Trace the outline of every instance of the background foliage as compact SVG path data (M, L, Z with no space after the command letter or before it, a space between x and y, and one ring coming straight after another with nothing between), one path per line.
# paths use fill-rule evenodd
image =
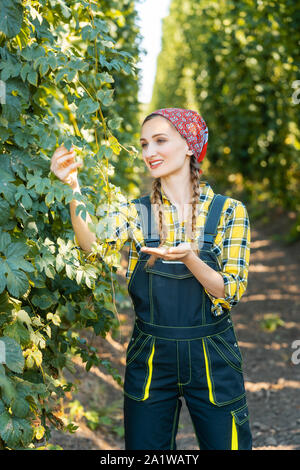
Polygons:
M112 250L105 263L101 256L108 247L100 245L89 255L80 249L74 236L68 205L73 197L72 189L50 173L50 159L56 147L64 143L69 149L72 143L85 163L79 178L83 192L75 197L83 203L77 207L84 219L86 208L95 223L94 228L100 240L105 228L105 206L112 207L123 199L122 190L134 193L140 180L139 163L135 161L136 151L134 145L138 123L135 111L137 105L138 71L136 64L139 47L138 31L134 22L136 14L133 0L101 1L101 9L98 1L26 0L0 0L0 79L5 85L5 101L1 100L0 133L0 343L6 354L4 363L0 364L0 448L15 449L33 447L43 438L49 438L52 426L66 428L56 412L59 399L74 386L63 378L63 368L73 372L72 356L79 355L88 370L94 365L103 364L120 384L121 378L79 334L80 329L89 328L103 336L116 324L116 270L118 266L118 254ZM75 429L72 423L66 427L72 433Z
M208 158L204 164L209 176L220 189L252 202L258 214L266 211L266 206L282 208L300 214L300 155L299 105L300 99L300 13L297 3L292 0L259 0L255 1L243 0L238 2L231 0L209 1L171 0L170 15L163 20L162 48L157 63L157 70L150 109L170 106L196 109L206 119L209 130ZM300 219L299 214L290 234L290 240L300 237Z

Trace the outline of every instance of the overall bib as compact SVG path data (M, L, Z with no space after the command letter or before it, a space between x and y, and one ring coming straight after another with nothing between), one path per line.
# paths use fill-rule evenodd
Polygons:
M168 261L158 258L153 266L143 269L150 255L141 251L128 285L128 291L133 303L136 317L131 339L127 348L124 387L124 414L125 446L126 450L149 449L176 449L176 436L182 403L180 397L185 398L200 449L252 449L252 442L242 368L242 360L230 314L226 312L219 316L212 316L211 302L203 287L182 261ZM221 195L215 195L210 205L199 257L214 270L222 270L212 247L222 210L226 197ZM137 207L147 247L158 247L160 242L158 231L151 237L151 223L154 217L148 195L132 201L146 206L147 224L141 210Z

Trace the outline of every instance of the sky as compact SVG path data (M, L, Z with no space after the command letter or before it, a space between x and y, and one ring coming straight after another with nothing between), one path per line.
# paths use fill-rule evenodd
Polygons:
M162 18L168 15L169 11L170 0L143 0L140 2L136 2L136 9L138 13L137 25L139 26L141 35L143 39L140 46L147 51L147 54L141 54L140 59L137 65L141 70L141 84L138 95L139 102L144 103L149 103L151 99L153 86L156 72L156 60L161 48L162 24Z

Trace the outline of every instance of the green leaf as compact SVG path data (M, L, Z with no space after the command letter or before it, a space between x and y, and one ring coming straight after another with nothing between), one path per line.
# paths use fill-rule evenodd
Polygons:
M105 106L109 106L113 104L113 98L112 100L113 90L106 90L100 89L96 94L97 99L99 99L102 103Z
M25 65L23 65L21 71L20 75L23 81L25 82L27 75L31 72L32 68L30 64L31 63L25 63Z
M6 278L5 274L4 267L0 265L0 293L4 293L3 292L6 286Z
M9 320L12 316L13 306L9 296L7 292L3 292L0 296L0 327L2 327L5 322Z
M9 233L5 232L0 232L0 252L4 253L11 242L11 238Z
M37 86L38 75L36 71L32 70L27 76L27 79L32 85Z
M15 242L17 243L12 243L8 246L5 248L4 253L7 257L8 258L14 258L19 264L19 262L18 258L22 258L28 252L29 248L25 243L21 242ZM30 270L34 272L34 269ZM29 266L33 267L28 263Z
M18 446L21 436L22 432L19 424L17 420L11 416L8 412L5 412L0 415L0 436L8 446L13 448Z
M108 122L108 126L112 129L119 129L120 126L123 120L123 118L122 118L118 117L120 118L109 119Z
M0 398L0 415L6 410L5 406L2 400Z
M100 105L99 102L93 100L89 98L87 98L81 100L78 108L76 112L77 116L81 116L85 114L91 114L98 110Z
M0 194L2 193L7 200L12 203L14 194L15 192L15 185L11 184L15 179L11 174L7 172L3 169L1 169L0 174ZM0 235L0 252L1 250L1 239L2 237L0 233Z
M14 415L19 418L25 418L28 414L30 410L30 408L29 404L27 400L17 395L18 396L14 398L11 403L11 408Z
M44 59L39 68L40 75L43 76L47 74L49 70L50 67L48 62L45 60Z
M22 418L12 416L6 411L0 415L0 435L6 444L13 449L19 447L21 443L26 446L32 441L33 437L33 430L29 422Z
M87 308L82 308L80 312L81 316L87 319L92 319L90 320L97 319L97 314L96 312L91 310Z
M6 82L8 78L12 77L16 77L20 74L21 68L22 67L20 63L16 62L6 61L5 63L4 61L0 64L0 68L2 68L1 79L2 80Z
M0 127L0 139L1 139L3 143L4 142L8 139L10 135L10 131L9 130L2 127Z
M53 304L54 300L51 295L47 294L41 294L37 295L34 295L32 298L32 302L35 306L40 308L43 310L49 309Z
M0 339L5 345L5 363L8 368L14 372L18 373L22 373L24 366L24 359L20 345L13 339L7 336L2 336Z
M16 397L16 391L14 385L9 377L6 376L4 368L2 364L0 364L0 381L1 397L4 403L9 406L13 398Z
M27 45L26 47L22 49L21 54L22 57L28 61L34 60L40 57L44 57L46 54L44 47L40 45L35 42L34 41L31 45Z
M19 310L17 313L17 317L20 322L24 322L27 326L31 325L31 319L26 310Z
M1 0L0 5L1 14L0 17L0 29L8 38L12 38L16 36L20 31L23 19L23 8L21 2L17 0Z
M7 261L6 264L6 269L7 275L6 282L7 288L10 294L15 297L20 297L26 293L29 287L29 284L28 279L26 275L23 271L18 270L17 268L11 267L9 265Z
M8 325L4 328L3 333L7 336L15 340L15 341L23 346L27 346L29 344L30 340L30 336L29 332L26 327L22 325L19 321L12 322L14 323Z
M28 421L24 419L20 418L16 418L16 422L17 422L22 432L21 437L21 441L23 445L23 446L27 447L32 440L34 436L34 432L32 427Z

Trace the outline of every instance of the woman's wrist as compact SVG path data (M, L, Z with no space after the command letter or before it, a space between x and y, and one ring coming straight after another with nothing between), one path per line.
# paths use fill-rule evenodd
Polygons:
M198 257L194 251L192 249L182 260L186 265L188 268L189 263L193 261L195 258L199 258Z

